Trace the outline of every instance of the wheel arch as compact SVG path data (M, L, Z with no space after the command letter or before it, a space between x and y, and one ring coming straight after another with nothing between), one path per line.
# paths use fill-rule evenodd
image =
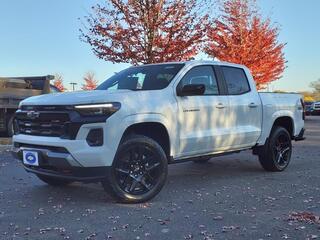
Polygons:
M294 120L294 115L289 111L276 111L275 113L271 114L267 112L265 113L266 115L270 114L271 118L269 119L264 118L263 120L262 127L262 133L257 142L257 146L261 146L265 144L271 133L273 128L276 126L280 126L285 128L286 129L287 129L290 134L290 135L293 139L296 132Z
M266 132L264 136L265 136L263 143L264 144L257 144L257 145L253 147L253 154L255 155L259 155L263 149L265 144L267 143L272 132L275 127L279 126L284 128L289 132L291 139L294 139L294 131L295 131L294 127L294 123L293 118L287 115L283 115L285 116L279 116L274 119L274 121L270 123L270 127L268 132Z
M167 129L165 125L162 123L158 121L142 121L144 122L139 122L133 123L128 126L127 127L123 133L121 138L120 143L125 140L128 136L136 134L137 135L143 135L149 137L159 143L159 144L163 149L168 157L172 156L171 155L171 152L170 137Z
M276 118L271 129L272 129L277 126L279 126L285 128L289 133L292 139L294 136L294 122L292 118L293 117L287 116L282 116L277 118Z

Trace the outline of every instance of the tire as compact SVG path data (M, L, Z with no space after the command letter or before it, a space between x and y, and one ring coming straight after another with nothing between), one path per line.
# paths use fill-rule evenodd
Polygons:
M107 178L102 183L104 189L112 195L118 202L127 203L136 203L145 202L153 198L160 192L166 181L168 170L168 163L166 155L164 151L158 143L152 139L148 137L140 135L133 135L124 140L120 145L117 152L110 171Z
M211 158L212 157L200 157L199 159L195 160L193 160L194 163L199 164L204 164L208 162Z
M72 181L63 179L41 175L37 175L38 178L42 181L48 184L48 185L55 186L64 186L68 185L72 183Z
M14 114L10 115L8 115L7 118L7 122L6 120L7 124L6 126L7 128L7 135L8 137L12 137L14 134L13 126Z
M272 129L270 136L262 150L259 156L259 160L262 166L266 171L279 172L285 170L289 164L291 159L292 149L291 137L289 133L284 127L277 126Z

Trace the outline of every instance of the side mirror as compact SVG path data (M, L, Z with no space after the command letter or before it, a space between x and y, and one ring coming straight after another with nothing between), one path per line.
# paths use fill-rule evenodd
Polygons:
M189 85L184 85L182 88L178 89L177 94L179 96L192 96L203 95L205 91L205 85L203 84L187 84Z

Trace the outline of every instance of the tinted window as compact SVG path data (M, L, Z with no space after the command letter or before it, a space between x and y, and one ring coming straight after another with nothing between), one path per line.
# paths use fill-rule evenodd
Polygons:
M228 92L231 95L236 95L245 93L250 91L250 89L247 78L243 69L239 68L231 67L222 67L222 70L226 81Z
M172 80L184 65L185 64L161 64L157 65L147 65L129 68L122 71L116 74L101 84L97 89L98 90L120 89L139 90L155 90L162 89L168 86Z
M205 95L218 95L219 91L216 78L212 67L210 66L198 66L200 67L195 67L190 70L183 78L180 83L182 86L190 84L204 84L205 86Z

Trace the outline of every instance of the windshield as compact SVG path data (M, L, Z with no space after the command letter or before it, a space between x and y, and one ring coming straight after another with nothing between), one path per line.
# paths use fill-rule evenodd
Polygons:
M147 65L135 67L131 67L120 72L116 74L107 80L97 87L97 90L126 89L133 90L157 90L166 88L172 80L185 64L160 64L158 65Z

